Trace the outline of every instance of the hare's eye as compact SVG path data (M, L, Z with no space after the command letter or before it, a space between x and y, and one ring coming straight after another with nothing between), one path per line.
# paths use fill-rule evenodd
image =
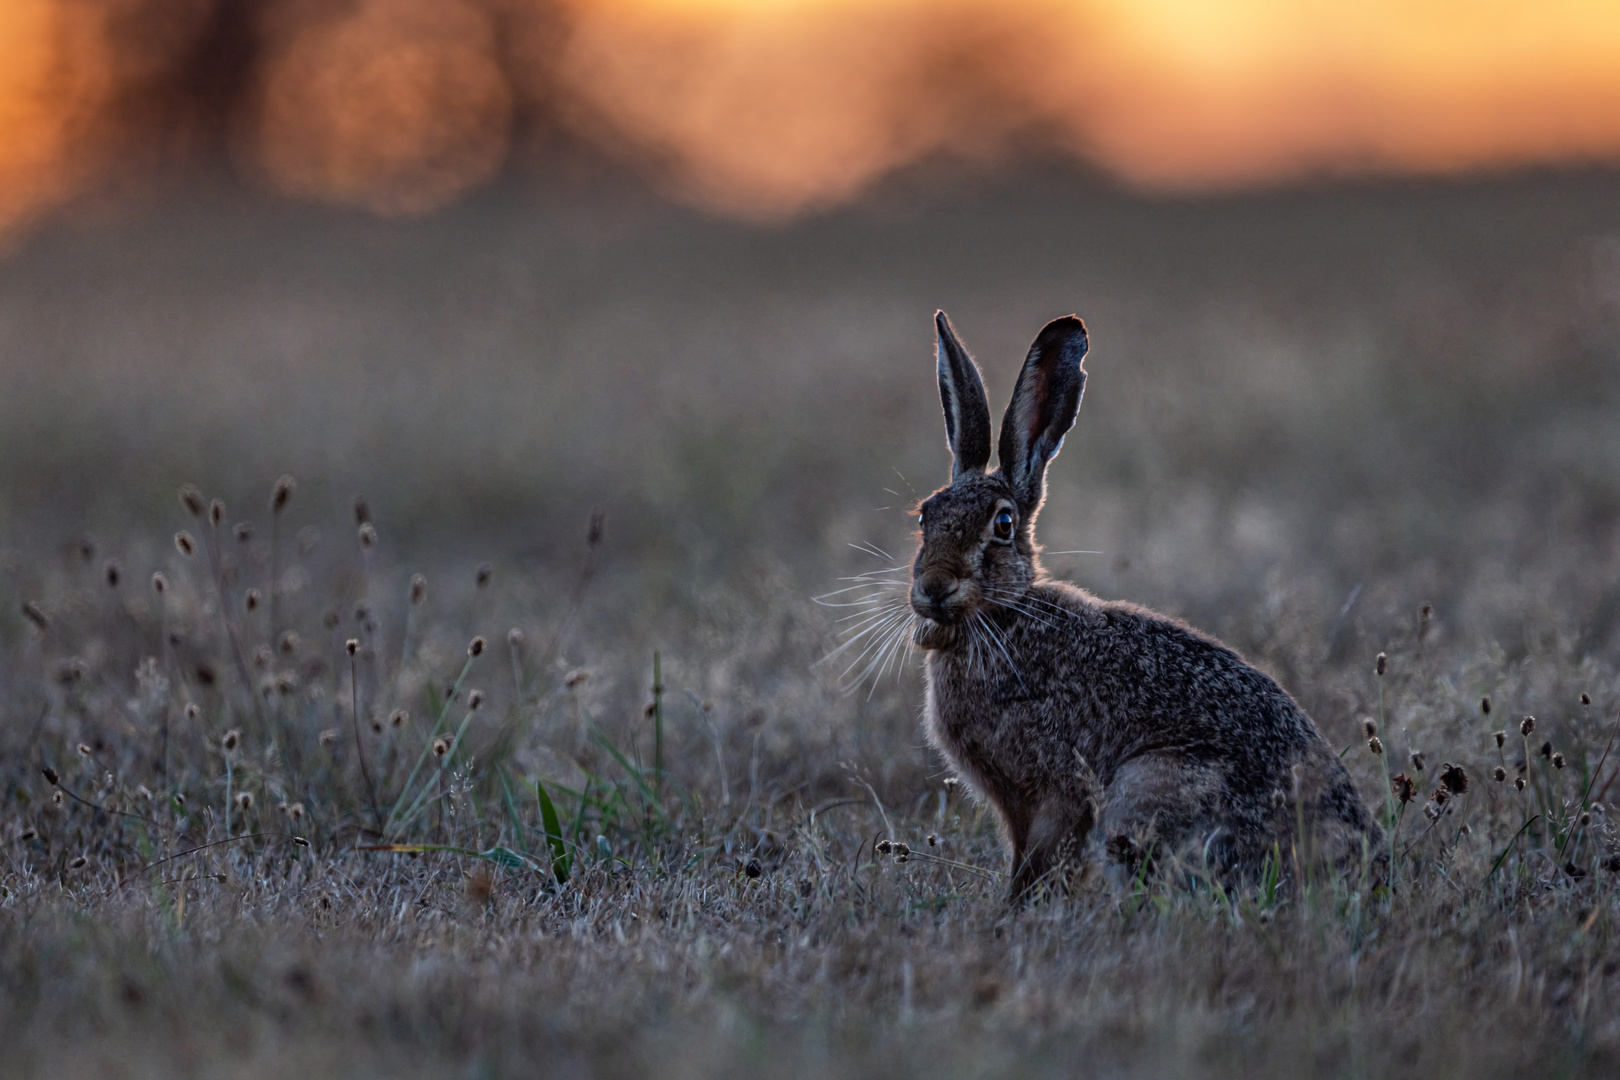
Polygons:
M1003 509L997 513L993 521L994 534L997 539L1004 540L1010 539L1013 532L1014 518L1010 511Z

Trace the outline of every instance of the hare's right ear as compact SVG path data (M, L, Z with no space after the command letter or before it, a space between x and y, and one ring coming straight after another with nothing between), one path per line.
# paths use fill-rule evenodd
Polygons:
M937 349L937 372L948 443L954 457L952 480L966 472L982 472L988 463L991 450L991 425L986 393L979 370L959 340L945 312L936 311Z

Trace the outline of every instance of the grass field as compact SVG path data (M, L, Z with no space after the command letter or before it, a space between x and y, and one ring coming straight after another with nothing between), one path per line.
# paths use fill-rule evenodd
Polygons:
M0 1029L14 1075L1149 1076L1610 1075L1620 1061L1620 839L1613 739L1620 716L1620 183L1601 171L1411 186L1369 184L1181 201L1138 199L1061 168L1012 176L910 175L856 206L788 226L738 226L679 211L611 177L492 195L413 224L277 205L206 186L22 236L0 266ZM1302 890L1089 886L1009 912L993 828L922 742L915 665L845 693L832 663L840 612L813 602L846 577L910 559L909 505L949 472L933 381L930 315L946 307L982 363L998 410L1029 338L1047 317L1078 310L1093 333L1085 409L1053 470L1040 532L1058 576L1184 617L1237 647L1302 700L1378 812L1397 816L1392 889L1314 879ZM1466 771L1467 791L1436 800L1446 764ZM1415 781L1409 804L1385 795L1395 772Z

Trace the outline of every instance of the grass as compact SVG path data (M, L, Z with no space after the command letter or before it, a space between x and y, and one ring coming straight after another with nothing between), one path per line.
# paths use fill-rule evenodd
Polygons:
M306 276L331 255L323 222L252 274L188 277L211 225L139 279L118 269L150 238L134 225L75 278L79 234L44 237L5 266L0 338L13 358L38 339L69 357L56 385L4 368L0 546L0 1028L13 1074L894 1076L1609 1075L1620 1061L1615 734L1620 722L1614 591L1620 500L1612 422L1614 326L1577 257L1620 211L1578 177L1436 192L1342 192L1198 206L1050 197L1027 231L996 192L941 210L990 268L939 281L891 276L882 260L936 266L938 221L915 231L903 213L756 235L662 211L587 245L602 262L556 279L556 250L525 264L551 294L592 297L543 336L545 357L478 305L451 313L468 349L455 379L432 374L446 345L395 296L399 235L415 236L418 275L450 259L477 270L498 207L361 242L386 287L340 285L330 308L309 299ZM847 694L836 683L837 612L810 599L882 564L853 543L907 555L905 503L944 471L921 294L956 289L986 310L980 345L992 389L1007 387L1028 308L1081 302L1100 342L1082 422L1055 466L1043 534L1055 570L1097 591L1166 607L1229 640L1300 696L1392 832L1392 887L1294 880L1292 852L1236 894L1143 874L1007 910L993 825L922 744L914 666ZM114 354L156 352L184 320L133 316L138 291L239 348L231 365L162 367L151 391L112 375ZM248 346L266 310L399 356L277 358ZM1042 229L1089 224L1090 254L1040 254ZM683 296L705 272L728 285L692 314ZM855 301L816 267L861 266ZM621 332L605 373L589 350L610 324ZM770 355L780 379L746 377L745 358ZM55 320L56 289L82 305L83 320ZM205 481L193 511L172 495L193 474ZM644 296L657 318L626 318L626 297ZM276 373L251 394L240 371ZM1041 282L1015 268L1033 249Z

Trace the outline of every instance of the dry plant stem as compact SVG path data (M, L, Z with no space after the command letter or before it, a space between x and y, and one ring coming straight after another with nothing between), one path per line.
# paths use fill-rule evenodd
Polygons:
M225 627L234 662L246 692L252 704L254 715L258 723L261 735L274 739L274 735L267 722L242 647L228 590L223 579L223 571L217 523L210 523L206 544L214 586L221 606L221 617Z
M368 768L361 734L360 711L358 705L358 680L357 657L351 654L349 658L351 671L351 699L353 726L357 757L362 777L365 783L371 807L374 824L380 832L382 827L380 810L376 789Z
M435 785L442 785L443 776L455 759L465 733L474 715L473 711L469 710L458 728L453 740L432 777L405 813L394 822L395 829L403 830L421 809Z

